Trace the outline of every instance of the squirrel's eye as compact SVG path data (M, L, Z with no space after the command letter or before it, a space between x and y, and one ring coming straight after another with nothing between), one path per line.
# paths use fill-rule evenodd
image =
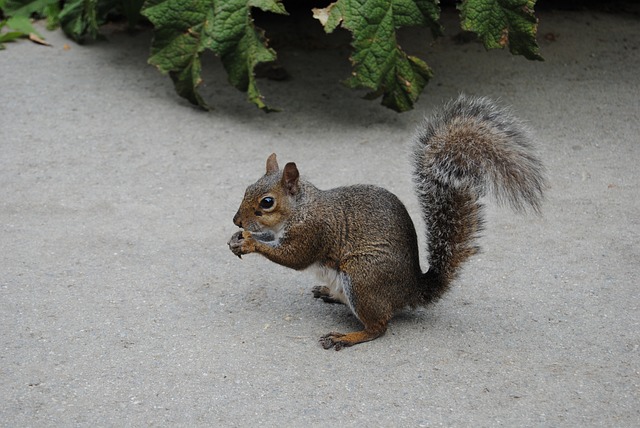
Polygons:
M273 207L275 203L275 199L272 197L267 196L262 199L259 204L261 209L269 209Z

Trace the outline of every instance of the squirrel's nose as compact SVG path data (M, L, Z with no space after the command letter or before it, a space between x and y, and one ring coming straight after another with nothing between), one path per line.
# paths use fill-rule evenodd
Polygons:
M242 228L242 222L240 219L240 213L238 212L234 215L233 220L234 224Z

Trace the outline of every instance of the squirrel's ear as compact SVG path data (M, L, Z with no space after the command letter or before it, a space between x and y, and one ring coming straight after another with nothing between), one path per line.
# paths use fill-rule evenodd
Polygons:
M285 164L282 179L282 184L283 186L289 194L294 195L298 192L299 188L299 173L296 164L292 162Z
M272 153L268 158L266 164L266 174L277 172L279 169L275 153Z

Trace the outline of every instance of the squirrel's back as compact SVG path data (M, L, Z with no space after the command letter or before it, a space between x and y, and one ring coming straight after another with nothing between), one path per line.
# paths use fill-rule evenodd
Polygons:
M374 185L353 185L320 191L322 203L331 207L330 211L321 213L325 220L325 229L324 234L335 250L352 257L356 256L364 260L375 254L375 263L396 263L397 257L410 266L411 275L420 269L419 262L416 231L412 220L404 205L397 196L385 189Z
M440 296L455 277L461 264L478 250L474 242L478 233L482 228L482 207L478 199L485 194L492 194L501 203L510 204L517 212L529 208L539 212L545 182L543 166L532 151L532 146L525 127L507 110L498 106L486 98L474 98L461 95L425 120L418 131L413 148L414 178L426 225L427 241L429 248L429 271L425 274L427 287L424 299L428 301Z

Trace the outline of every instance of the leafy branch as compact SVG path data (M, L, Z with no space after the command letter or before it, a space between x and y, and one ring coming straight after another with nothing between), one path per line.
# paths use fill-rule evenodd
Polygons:
M266 103L257 85L256 68L261 64L274 62L278 56L270 46L264 31L254 24L253 13L256 9L275 14L288 15L282 0L145 0L14 0L0 0L0 14L10 18L0 21L0 44L31 33L29 17L47 17L50 26L59 24L67 35L80 43L100 37L99 26L114 16L125 16L130 26L135 26L143 16L155 27L149 62L171 77L178 94L201 108L208 109L207 103L197 91L202 79L201 55L209 50L220 58L232 85L247 94L248 100L264 111L272 110ZM368 99L382 98L382 104L397 111L410 110L434 73L422 59L405 53L397 39L397 31L404 27L419 26L429 28L435 36L441 35L439 0L336 0L327 6L310 11L328 34L340 27L350 32L352 73L344 82L348 87L369 89ZM534 14L535 0L464 0L458 5L462 28L476 33L487 49L509 47L510 53L534 60L541 60L536 41L537 21ZM10 31L2 31L4 25Z

